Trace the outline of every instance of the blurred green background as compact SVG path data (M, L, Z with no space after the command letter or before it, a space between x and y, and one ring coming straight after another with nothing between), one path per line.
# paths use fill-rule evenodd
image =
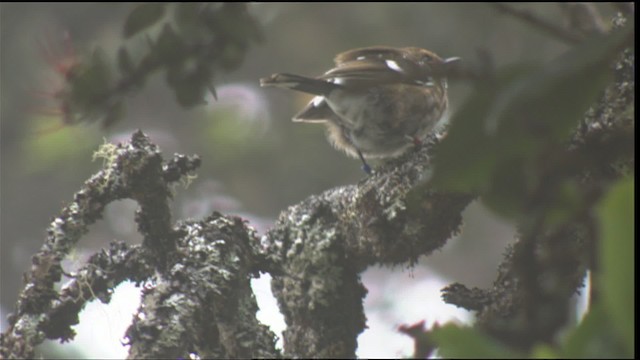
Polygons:
M77 53L87 53L99 45L113 61L122 39L123 22L135 4L125 3L40 4L2 3L0 9L0 102L0 152L1 156L0 191L0 267L2 323L13 306L22 283L22 273L29 268L31 255L41 247L47 225L84 181L102 165L91 161L91 155L103 141L124 141L138 127L151 136L167 159L175 152L200 155L204 163L189 189L178 188L173 206L174 219L201 218L214 210L244 216L263 233L286 207L332 187L355 183L364 176L359 162L336 151L325 141L323 126L291 123L290 119L310 97L285 90L258 88L258 79L278 71L317 76L331 67L334 55L350 48L378 45L425 47L445 57L460 56L467 65L478 62L477 51L487 51L497 66L522 62L545 63L568 47L482 3L274 3L250 4L250 11L262 25L265 41L251 47L240 69L216 77L218 100L208 99L208 105L189 110L181 109L166 85L163 74L157 74L126 101L127 113L124 119L105 131L96 123L59 128L59 119L49 113L54 104L37 93L56 89L57 75L47 63L43 43L59 56L65 54L64 32L68 32ZM465 213L465 228L460 238L424 262L447 278L473 286L489 286L505 245L513 240L513 228L474 203ZM133 221L134 203L125 201L110 205L103 221L93 226L79 244L82 248L68 266L115 239L139 242ZM557 4L518 4L555 22L563 22ZM463 83L450 82L450 100L453 112L471 90ZM611 7L602 7L604 15L611 13Z

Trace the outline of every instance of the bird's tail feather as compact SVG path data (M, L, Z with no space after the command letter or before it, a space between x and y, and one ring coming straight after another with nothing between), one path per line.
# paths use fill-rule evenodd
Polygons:
M270 86L287 88L316 95L326 95L333 90L341 86L324 80L321 80L292 74L282 73L277 74L274 74L269 77L260 79L260 86L265 87Z

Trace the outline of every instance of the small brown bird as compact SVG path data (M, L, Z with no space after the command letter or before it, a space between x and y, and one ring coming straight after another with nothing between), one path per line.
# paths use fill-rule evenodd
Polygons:
M334 147L362 160L366 173L372 172L365 158L386 158L398 156L425 137L441 118L448 106L446 76L449 66L460 58L442 59L431 51L414 47L397 48L381 46L376 46L350 50L339 54L334 59L336 66L322 75L315 78L283 73L276 74L260 80L261 86L271 86L287 88L316 95L305 108L293 117L293 121L327 124L328 138Z

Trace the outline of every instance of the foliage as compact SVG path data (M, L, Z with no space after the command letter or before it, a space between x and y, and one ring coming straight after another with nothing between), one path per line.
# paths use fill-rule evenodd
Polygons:
M486 204L503 216L516 217L525 213L542 186L549 197L566 200L561 205L569 211L577 199L573 198L569 179L558 179L556 186L551 187L544 183L550 173L558 167L567 165L559 162L561 150L585 112L607 85L611 75L608 65L621 47L629 42L629 38L633 33L633 26L627 26L620 31L585 42L545 66L528 67L522 66L503 69L492 79L483 79L477 85L474 95L453 117L449 135L440 148L434 171L434 183L445 190L480 192Z
M602 271L598 280L601 284L604 310L614 329L611 333L617 333L624 342L625 350L625 355L633 355L635 338L634 321L635 294L634 287L634 207L634 177L620 180L608 193L597 208L600 217L601 241L598 251L601 256Z
M627 178L619 181L607 194L597 206L601 221L602 237L600 253L603 269L601 276L596 281L596 286L603 288L603 302L593 304L578 326L568 333L558 347L554 348L540 344L529 353L532 358L630 358L634 356L634 275L633 271L634 263L633 255L634 241L633 235L634 227L633 220L634 178ZM517 355L508 346L502 345L480 333L475 329L448 324L440 328L435 328L426 334L440 346L440 354L446 357L469 358L517 358L523 355Z
M213 4L209 3L145 3L137 6L125 21L123 35L129 41L118 49L115 61L111 61L102 49L95 49L90 56L77 56L72 65L61 70L65 81L63 87L55 94L67 125L88 121L100 121L106 128L124 116L124 97L134 90L141 88L150 76L157 71L163 71L168 85L174 92L178 103L184 107L191 107L205 103L204 98L209 91L215 95L214 78L219 71L231 71L239 66L249 45L253 42L262 40L256 21L247 13L246 4L238 3Z
M600 119L596 126L585 123L585 113L605 113L608 92L617 85L613 81L612 63L621 61L621 50L633 44L633 21L623 27L587 39L545 66L518 65L498 70L493 77L480 79L472 96L453 117L448 135L438 150L432 182L443 190L478 193L485 204L499 214L519 223L522 248L530 248L529 252L520 251L533 263L538 262L538 269L549 269L539 257L540 251L552 251L557 244L570 240L552 235L568 229L586 229L585 242L600 244L587 250L586 258L593 277L592 285L601 297L594 299L586 316L557 346L540 343L528 349L529 356L548 358L634 357L634 261L633 256L634 178L624 176L633 165L633 130L623 124L629 121L628 109L618 109L618 115L609 123ZM447 325L427 333L440 347L441 355L448 357L500 358L515 356L510 345L496 343L474 329ZM597 142L580 130L591 127L599 129ZM621 172L610 171L612 163L625 163ZM541 239L549 237L551 245L546 245Z

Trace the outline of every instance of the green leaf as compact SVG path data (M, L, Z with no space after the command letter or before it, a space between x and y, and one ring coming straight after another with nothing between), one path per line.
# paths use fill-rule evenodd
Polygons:
M247 4L243 3L232 3L226 2L220 7L204 12L203 21L213 32L238 46L244 49L252 41L258 42L262 40L262 33L257 23L250 15L247 10Z
M168 24L165 24L154 46L155 55L165 64L173 64L182 61L186 58L186 45L184 39L176 33L172 26Z
M433 183L442 190L480 193L486 204L493 210L505 216L518 217L532 203L536 201L536 192L548 177L547 169L551 169L557 159L553 155L563 149L571 131L605 87L611 74L610 63L623 47L632 43L633 26L628 26L618 31L590 40L577 46L544 67L514 67L499 71L494 79L483 79L472 96L452 118L449 133L438 149L434 167ZM561 179L557 179L549 186L548 199L556 199L566 186L558 185ZM562 211L566 214L576 204L572 200L557 206L568 208Z
M186 71L180 66L175 66L168 69L167 74L167 82L174 91L178 103L183 107L188 108L200 105L206 104L204 98L210 84L211 74L209 68L201 67L190 71Z
M442 327L432 329L431 334L432 338L439 347L438 353L445 358L491 358L495 359L504 358L521 358L522 356L508 348L495 342L494 340L474 329L470 327L461 327L451 324L447 324Z
M220 55L218 59L219 64L222 69L229 71L237 69L241 64L244 58L245 52L245 48L238 45L234 43L230 43L225 46Z
M202 14L206 5L201 3L181 2L175 4L173 14L174 23L178 32L192 43L207 43L212 41L215 35L205 24L203 20L206 17Z
M508 66L500 70L493 79L479 83L469 100L452 116L451 125L446 138L438 147L434 161L434 172L432 181L435 186L445 190L464 192L486 191L489 186L499 158L511 149L501 149L494 136L485 133L483 121L487 116L497 96L513 82L519 81L534 69L531 65Z
M179 27L186 26L193 26L199 22L199 16L202 5L198 3L186 2L182 2L175 4L174 18L176 23Z
M199 86L193 84L187 81L176 84L174 87L175 94L178 102L182 107L187 108L206 104L204 97L205 92L203 88Z
M544 344L540 344L542 345L537 345L533 350L530 357L536 359L557 359L563 357L556 350L548 345Z
M90 59L79 67L70 81L71 88L71 92L69 97L70 113L77 115L86 120L93 120L101 118L106 114L104 106L107 99L112 80L111 69L102 48L97 48L93 53Z
M125 75L131 74L135 71L135 67L132 60L130 55L126 48L123 45L118 52L118 67L121 73Z
M164 16L166 3L145 3L144 4L138 5L129 15L125 22L123 34L127 39L153 25L157 22Z
M628 26L619 31L592 39L574 48L533 73L522 81L512 83L510 87L500 94L485 122L486 131L501 131L510 136L515 134L525 137L531 137L539 141L541 146L548 140L562 141L605 87L611 75L611 71L608 66L628 40L633 28Z
M584 317L578 326L568 334L567 339L563 342L559 357L564 358L612 358L629 357L629 354L625 354L620 340L610 329L611 326L610 319L602 307L595 304Z
M603 302L615 328L625 341L629 354L633 354L635 333L634 324L635 314L634 243L634 177L620 180L608 193L598 207L601 235L599 254L601 254L601 272L600 283Z

